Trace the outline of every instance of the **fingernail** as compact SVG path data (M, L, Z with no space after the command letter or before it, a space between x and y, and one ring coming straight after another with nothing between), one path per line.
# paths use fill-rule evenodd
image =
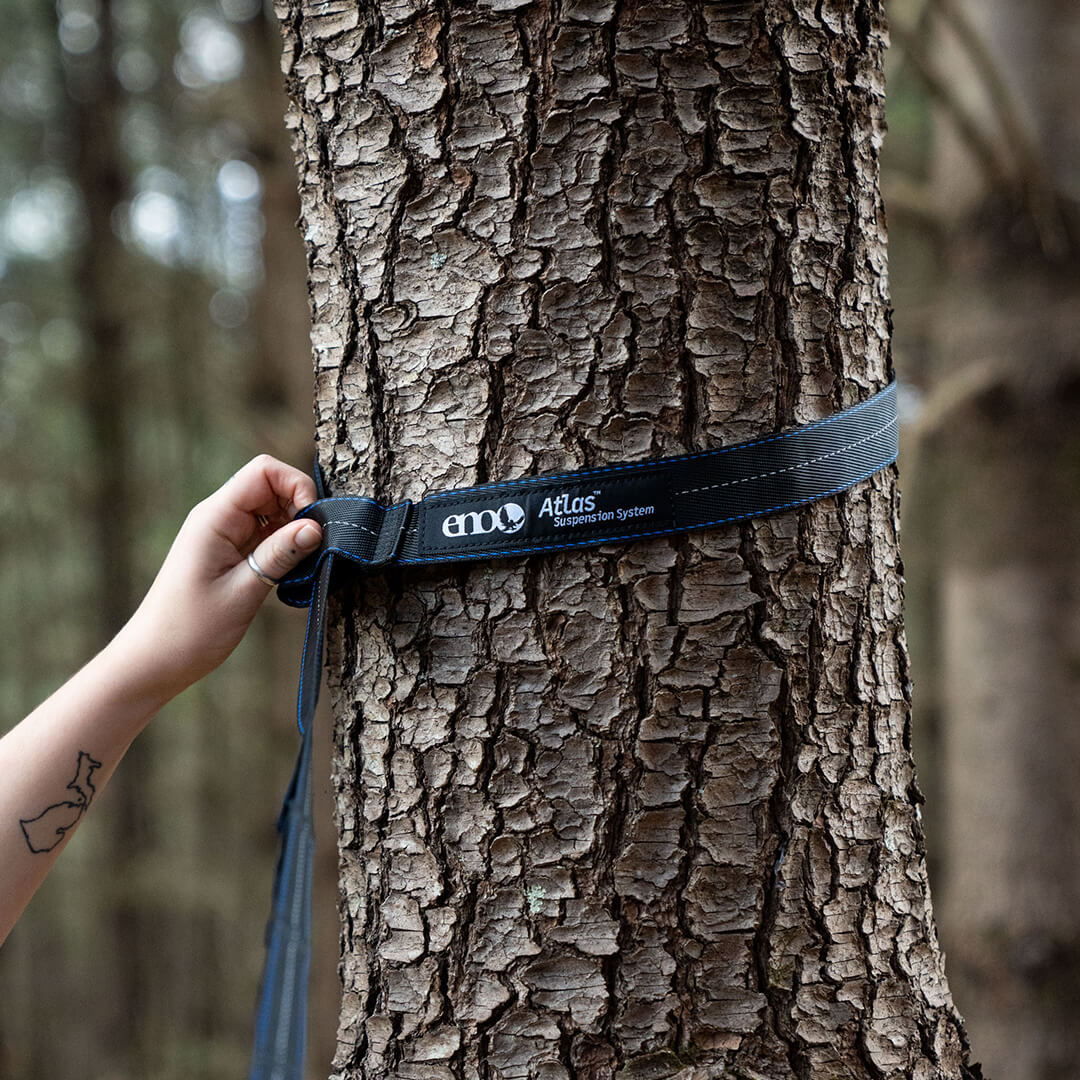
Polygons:
M316 527L311 525L305 525L298 533L296 539L297 546L301 548L313 548L318 544L321 538L320 530Z

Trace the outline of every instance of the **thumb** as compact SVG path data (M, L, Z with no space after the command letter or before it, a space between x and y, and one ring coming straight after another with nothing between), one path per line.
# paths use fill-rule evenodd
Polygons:
M322 538L322 530L319 524L306 518L285 524L264 540L253 552L255 561L268 577L280 579L317 548Z

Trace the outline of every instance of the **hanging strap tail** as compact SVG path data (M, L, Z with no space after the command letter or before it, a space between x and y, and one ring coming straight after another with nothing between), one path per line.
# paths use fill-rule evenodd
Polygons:
M271 914L266 933L267 955L260 994L255 1041L249 1080L299 1080L303 1075L306 1042L311 923L311 905L314 843L311 770L313 718L318 698L322 662L326 601L333 561L332 555L323 561L312 592L300 676L297 719L302 735L298 757L277 823L281 846L274 880Z
M291 1080L302 1076L305 1052L307 993L310 955L311 889L314 840L311 818L311 727L301 740L301 749L279 820L281 850L275 876L272 912L267 931L267 952L249 1080Z

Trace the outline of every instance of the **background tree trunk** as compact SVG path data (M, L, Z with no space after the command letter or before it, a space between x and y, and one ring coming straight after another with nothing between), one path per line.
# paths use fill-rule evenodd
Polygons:
M960 16L982 43L1004 96L971 63L966 41L954 32L935 34L937 67L947 72L959 105L975 119L1000 161L998 176L988 175L946 112L939 117L931 188L949 239L932 310L934 384L976 387L944 413L924 456L939 532L932 563L942 630L940 693L943 706L943 798L939 807L946 874L942 878L942 934L950 956L956 992L990 1075L1015 1080L1046 1080L1076 1076L1080 1037L1073 1019L1080 1002L1080 946L1075 919L1080 903L1080 795L1075 780L1080 758L1077 718L1080 563L1079 430L1077 426L1080 252L1070 189L1080 166L1080 112L1075 101L1074 60L1065 51L1080 33L1080 10L1059 0L1036 0L1020 9L1001 0L939 3L948 31Z
M112 61L114 47L111 0L102 0L101 13L102 41L85 55L66 58L66 74L73 106L68 117L73 173L83 194L88 235L74 279L85 307L86 345L81 373L90 464L85 492L87 520L92 522L88 543L100 568L94 600L98 637L105 642L119 631L135 606L133 544L137 482L132 465L135 459L130 387L132 376L131 339L126 317L131 294L132 263L113 225L115 208L129 192L130 180L120 146L123 93ZM135 882L151 841L150 815L144 783L153 756L146 740L131 745L127 766L107 792L113 816L108 855L117 898L97 936L107 942L101 950L103 977L113 990L106 1000L90 1004L107 1018L101 1026L113 1059L122 1070L144 1058L144 1028L130 1022L151 997L148 974L153 943L161 937L153 913L140 903Z
M894 476L887 472L837 499L742 526L583 553L338 581L329 655L341 872L343 1001L334 1074L341 1077L718 1077L958 1077L967 1075L964 1029L952 1005L933 928L909 739ZM280 4L312 304L319 445L333 491L419 498L429 488L695 450L812 420L870 395L889 375L885 235L877 178L883 102L884 19L878 2L612 3L584 0L554 6L495 0L467 9L410 2L336 5L298 0Z

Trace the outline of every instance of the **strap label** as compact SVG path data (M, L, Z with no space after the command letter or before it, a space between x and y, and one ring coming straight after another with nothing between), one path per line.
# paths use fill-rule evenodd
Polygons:
M419 505L423 516L420 532L423 555L444 555L456 551L511 550L539 543L552 546L571 545L596 536L629 537L672 527L672 516L664 472L656 469L601 474L594 478L569 478L493 486L427 498Z

